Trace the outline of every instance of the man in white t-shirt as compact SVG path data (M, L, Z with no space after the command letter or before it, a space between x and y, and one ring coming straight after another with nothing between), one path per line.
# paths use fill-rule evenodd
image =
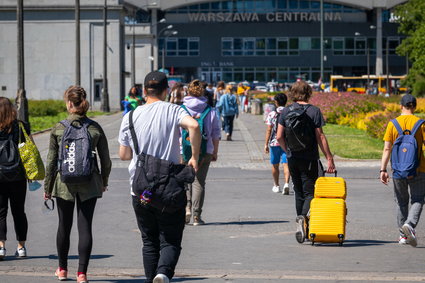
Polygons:
M139 152L178 164L180 160L180 127L188 129L191 142L193 156L187 164L197 170L201 139L199 125L184 109L177 105L164 102L167 92L168 82L164 72L151 72L146 76L144 90L147 100L146 104L135 109L133 115L133 120ZM143 205L138 197L131 191L137 222L142 235L143 245L143 262L147 283L167 283L173 277L176 264L180 255L183 232L185 224L185 206L173 213L165 212L148 205ZM136 168L137 159L129 127L129 113L123 117L118 140L120 144L119 155L122 160L131 160L129 167L130 179L130 184L132 184Z

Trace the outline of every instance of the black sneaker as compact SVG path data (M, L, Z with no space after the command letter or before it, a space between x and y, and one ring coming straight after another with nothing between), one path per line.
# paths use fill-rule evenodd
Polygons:
M296 217L297 230L295 235L296 239L300 244L304 242L306 237L306 221L305 216L301 215L300 215Z

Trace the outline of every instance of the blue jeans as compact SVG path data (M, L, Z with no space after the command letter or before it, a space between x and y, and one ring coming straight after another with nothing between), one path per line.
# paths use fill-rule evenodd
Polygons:
M242 95L238 98L240 98L240 102L241 112L244 112L245 108L244 109L246 97L245 95Z
M230 115L232 116L223 116L223 124L224 130L228 135L232 136L233 128L233 124L235 115Z

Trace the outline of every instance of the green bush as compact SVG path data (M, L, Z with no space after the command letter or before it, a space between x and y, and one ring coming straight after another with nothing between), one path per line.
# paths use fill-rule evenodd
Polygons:
M369 119L366 123L365 121L366 127L366 132L371 136L382 140L384 136L389 121L399 116L399 113L393 112L383 112L385 113L380 113L369 118Z
M424 97L425 95L425 79L421 77L422 78L418 78L418 80L414 83L413 87L413 91L412 92L414 96L419 97Z
M67 110L64 101L60 100L29 100L28 103L29 115L33 117L50 116L55 116L62 112L68 111Z

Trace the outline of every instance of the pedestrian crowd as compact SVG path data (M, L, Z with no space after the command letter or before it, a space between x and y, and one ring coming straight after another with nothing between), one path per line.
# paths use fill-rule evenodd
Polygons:
M123 103L125 110L118 136L120 159L129 161L130 193L137 223L141 233L143 264L147 283L171 282L180 256L184 227L191 222L195 226L206 224L202 215L205 198L207 176L211 162L217 161L222 129L228 142L232 141L234 119L249 109L250 88L242 83L236 86L219 82L216 87L196 79L185 86L177 82L170 90L166 75L161 72L151 72L145 77L143 90L136 86L131 88ZM28 124L17 120L17 111L9 99L0 96L0 260L6 256L6 219L10 202L17 240L16 256L25 258L28 225L25 208L27 182L32 183L44 178L44 199L47 208L55 198L58 215L58 227L56 241L58 265L54 275L60 280L67 280L70 237L75 206L77 213L79 263L77 273L77 283L87 283L87 273L93 242L92 229L93 217L97 202L108 189L108 181L112 166L107 139L101 126L86 116L89 106L85 90L79 86L71 86L64 93L64 100L69 116L52 127L50 135L49 150L45 167L41 164L37 149L22 150L33 143ZM301 244L309 239L310 205L314 197L316 180L326 173L336 173L336 167L323 128L325 121L320 109L309 102L313 90L305 81L296 81L287 94L279 92L274 95L275 109L267 115L264 151L270 155L273 183L272 192L290 195L291 187L295 195L296 239ZM399 243L417 246L415 228L418 224L424 202L425 158L421 148L425 141L425 122L415 116L416 98L406 94L401 100L401 116L389 122L384 138L385 142L380 173L381 182L388 185L389 177L387 166L391 157L395 198L398 208ZM319 148L326 159L326 170L320 163ZM284 185L280 186L280 163L283 167ZM287 106L288 97L292 103ZM35 178L34 170L39 173Z

